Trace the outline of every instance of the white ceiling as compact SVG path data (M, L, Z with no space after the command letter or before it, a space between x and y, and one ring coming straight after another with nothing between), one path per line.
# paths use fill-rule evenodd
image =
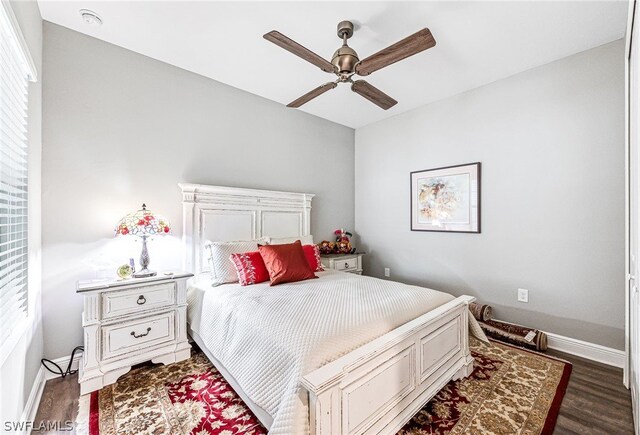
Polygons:
M62 1L40 0L39 5L44 19L278 102L286 104L319 85L336 78L288 52L263 39L262 34L275 29L329 60L341 43L335 34L338 21L350 18L356 25L356 32L348 42L363 58L425 27L431 30L437 42L435 47L372 74L366 80L400 102L394 107L384 111L351 91L345 83L298 109L350 127L356 128L465 91L540 65L622 38L625 32L627 9L627 1L522 1L500 2L478 1L468 2L446 1L418 2L296 2L116 1ZM89 26L80 19L79 10L83 8L91 9L102 17L104 24L98 27Z

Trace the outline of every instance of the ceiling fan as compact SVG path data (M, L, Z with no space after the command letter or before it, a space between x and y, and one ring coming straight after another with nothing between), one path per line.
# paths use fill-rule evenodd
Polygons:
M354 27L351 21L341 21L337 27L337 34L344 44L335 52L331 61L329 62L310 50L292 40L279 32L274 30L263 35L265 39L315 65L325 72L337 74L338 79L324 84L316 88L288 104L287 107L297 108L326 92L336 87L340 83L351 83L352 90L385 110L394 106L397 101L364 80L352 80L353 75L366 76L380 69L432 47L436 44L435 40L429 29L425 28L402 40L360 61L356 51L347 45L347 40L353 35Z

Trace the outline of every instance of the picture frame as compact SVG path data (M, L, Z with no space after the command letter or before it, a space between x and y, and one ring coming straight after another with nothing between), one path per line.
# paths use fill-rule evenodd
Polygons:
M469 163L410 172L411 212L411 231L449 232L460 233L481 233L481 162Z

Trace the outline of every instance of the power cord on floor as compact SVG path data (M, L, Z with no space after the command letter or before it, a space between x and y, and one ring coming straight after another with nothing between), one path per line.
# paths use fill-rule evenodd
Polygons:
M71 370L74 359L76 352L80 351L84 351L84 346L76 346L73 350L67 367L65 371L56 363L48 359L42 358L41 361L42 365L50 372L60 376L63 378L68 375L74 374L79 370Z

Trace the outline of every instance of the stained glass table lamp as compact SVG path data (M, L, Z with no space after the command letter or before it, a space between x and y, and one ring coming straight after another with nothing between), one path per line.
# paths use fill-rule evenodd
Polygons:
M132 275L137 278L156 276L157 272L148 270L150 259L147 247L147 238L158 235L166 235L170 230L170 226L168 221L147 209L144 203L141 209L135 212L129 214L122 218L115 229L116 236L121 235L130 235L137 236L142 238L142 250L140 258L140 270Z

